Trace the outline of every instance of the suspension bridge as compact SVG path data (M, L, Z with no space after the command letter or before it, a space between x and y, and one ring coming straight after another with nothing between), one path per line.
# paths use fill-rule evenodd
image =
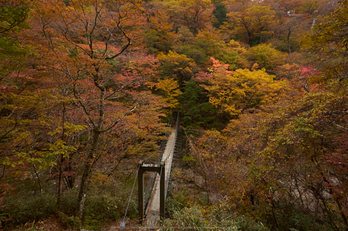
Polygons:
M136 177L138 180L138 205L139 217L143 225L150 228L156 226L161 217L164 217L165 209L165 197L166 199L170 178L171 168L174 154L180 147L180 139L178 129L179 131L179 114L177 114L176 123L168 137L167 141L162 143L158 150L149 157L139 162ZM150 172L151 174L150 178L147 182L146 189L144 186L144 172ZM152 156L157 153L162 148L162 155L155 160L151 160ZM125 220L129 204L128 204L125 215L120 227L125 229ZM133 193L136 180L134 182L131 194Z

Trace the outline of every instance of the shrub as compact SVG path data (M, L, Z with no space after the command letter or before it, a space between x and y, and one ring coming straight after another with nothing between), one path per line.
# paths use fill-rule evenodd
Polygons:
M14 197L15 196L6 198L5 205L3 209L3 214L5 214L4 218L4 227L7 228L13 225L17 225L40 220L44 219L51 215L56 213L57 209L56 204L56 198L52 195L44 193L32 196L22 195Z
M312 214L307 211L307 212L303 209L292 204L287 204L285 200L282 204L273 204L275 205L273 209L269 208L269 210L260 218L265 221L265 225L273 229L282 230L299 230L303 231L320 230L327 230L325 231L337 230L337 228L333 226L328 217L322 217L320 216L316 217ZM340 219L335 217L334 220Z
M31 222L42 220L52 215L57 216L62 224L67 228L78 228L80 221L75 217L77 209L78 188L74 188L62 193L60 208L58 213L56 201L57 199L55 194L50 194L44 193L31 196L23 195L7 197L1 205L5 205L0 211L0 218L5 228L16 225L22 225ZM130 192L130 187L126 184L116 188L115 185L109 185L101 187L93 187L89 190L85 204L85 219L84 223L87 228L98 229L108 220L113 220L115 221L123 215L126 209ZM133 197L130 203L127 215L130 218L136 218L138 215L136 196L138 193L134 192Z
M68 216L74 216L76 213L77 206L78 188L74 188L62 193L60 208L61 213L62 212Z
M120 213L118 209L118 204L119 204L118 200L114 197L105 195L95 195L90 197L86 200L85 211L84 211L86 215L87 216L93 219L100 220L116 220L120 218Z
M165 230L169 230L173 227L180 227L180 230L185 230L185 226L189 230L193 228L199 230L205 230L206 228L220 230L237 230L260 231L265 231L270 230L262 224L255 221L244 216L239 215L235 215L228 210L222 209L220 205L216 205L209 210L194 206L190 208L185 208L181 210L176 210L173 214L173 219L164 219L161 224L161 227Z

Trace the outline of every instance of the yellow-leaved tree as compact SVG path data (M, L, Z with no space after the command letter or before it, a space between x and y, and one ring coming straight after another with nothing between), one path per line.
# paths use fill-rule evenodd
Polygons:
M167 1L162 1L163 7L168 9L170 15L175 23L175 26L187 26L190 30L196 34L203 29L208 25L209 25L212 17L213 6L211 0L171 0Z
M166 112L167 115L170 115L170 109L172 109L177 108L178 104L179 106L178 96L182 94L182 93L179 88L178 82L176 80L172 79L162 79L164 80L159 80L158 83L155 84L156 90L156 91L162 95L162 100L167 106L169 108Z
M251 71L248 69L238 69L234 72L228 71L228 65L221 65L218 60L211 58L213 61L212 75L207 75L203 78L198 78L198 80L202 80L205 84L203 86L209 93L209 102L218 108L222 112L227 112L230 116L235 117L239 115L244 110L254 108L260 108L261 105L265 105L276 101L279 95L281 95L285 90L287 86L287 81L274 81L275 76L267 74L264 69Z

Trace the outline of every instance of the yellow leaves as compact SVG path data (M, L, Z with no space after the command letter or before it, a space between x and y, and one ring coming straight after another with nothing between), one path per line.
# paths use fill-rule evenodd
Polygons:
M104 174L99 172L98 172L94 174L93 175L91 181L93 185L102 185L106 183L111 183L111 178Z
M179 88L179 86L176 80L172 79L165 79L163 80L159 80L159 82L155 84L157 90L160 91L163 96L163 102L165 102L168 106L170 108L175 108L179 105L178 96L182 94L182 93Z
M250 58L258 64L259 64L260 68L265 68L266 70L270 70L284 63L285 61L286 55L283 53L274 48L273 49L271 44L260 44L258 45L253 47L249 49L249 54Z
M203 29L211 19L212 5L211 0L169 0L167 1L162 1L161 3L164 8L168 9L170 15L177 20L181 21L181 25L183 24L193 30L197 32L199 29Z
M1 164L4 165L14 167L16 166L14 162L13 164L12 162L9 158L5 158L2 162Z
M30 135L30 133L28 132L19 132L21 133L17 133L18 138L23 139L27 139Z
M55 165L54 159L49 157L53 154L52 153L45 151L39 151L33 150L35 151L21 152L15 152L12 157L7 157L3 158L1 163L6 166L14 168L18 166L25 165L36 165L37 168L42 169L47 169L47 168Z
M88 126L84 125L77 125L67 122L64 123L64 128L63 127L58 127L53 131L49 132L48 134L52 136L61 134L63 130L64 129L64 130L65 135L70 135L76 132L83 131Z
M150 27L147 32L146 30L146 36L145 40L146 42L149 46L153 46L156 50L158 49L163 51L167 51L172 48L171 47L172 43L174 40L175 33L173 31L173 22L170 22L170 15L165 11L156 11L153 16L150 17L151 26Z
M76 148L72 146L66 145L66 142L60 139L59 139L54 143L49 145L49 150L52 151L48 154L51 155L64 155L62 156L66 157L72 152L76 150Z
M154 16L150 18L150 21L155 28L160 31L164 31L163 32L172 34L173 37L173 33L170 33L170 29L171 31L173 27L173 22L169 23L170 16L164 12L160 11L157 11Z
M221 43L221 35L219 31L214 29L215 28L206 28L206 29L199 31L196 37L197 39L201 39L211 44L212 45L217 45L220 41Z
M274 81L273 76L269 75L263 70L251 71L247 69L238 69L232 75L228 75L226 72L219 72L215 73L211 82L211 85L206 87L210 94L209 102L222 110L227 112L232 116L238 116L242 110L249 108L257 107L273 102L281 92L282 89L286 87L287 83L284 81Z
M265 6L255 5L240 12L231 12L227 14L231 22L236 23L235 32L240 34L244 33L247 37L247 43L254 39L256 35L261 35L265 33L273 33L269 31L270 27L278 22L275 17L276 13L270 6Z
M170 77L177 78L175 79L180 81L179 82L181 85L183 81L192 75L191 67L195 66L195 64L193 60L189 58L185 55L176 53L177 52L170 51L166 54L160 53L157 57L161 64L162 65L158 68L162 71L162 76L166 78Z
M227 45L228 47L233 48L231 49L235 51L239 53L237 54L246 54L247 50L246 48L242 46L239 42L232 39Z
M171 66L175 66L177 65L184 64L184 63L189 67L194 66L194 63L192 59L185 57L187 56L183 54L179 54L174 51L169 51L168 54L166 54L160 53L157 58L160 62L165 63L171 64Z

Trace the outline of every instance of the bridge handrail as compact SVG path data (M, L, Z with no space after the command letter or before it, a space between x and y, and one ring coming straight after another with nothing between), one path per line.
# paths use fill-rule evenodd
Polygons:
M168 172L168 176L166 180L165 197L165 198L167 197L167 193L169 185L169 180L171 173L171 169L172 161L175 149L175 147L177 139L179 124L179 112L177 112L176 127L174 141L170 156L171 160L169 162L169 166L166 167L166 171Z

